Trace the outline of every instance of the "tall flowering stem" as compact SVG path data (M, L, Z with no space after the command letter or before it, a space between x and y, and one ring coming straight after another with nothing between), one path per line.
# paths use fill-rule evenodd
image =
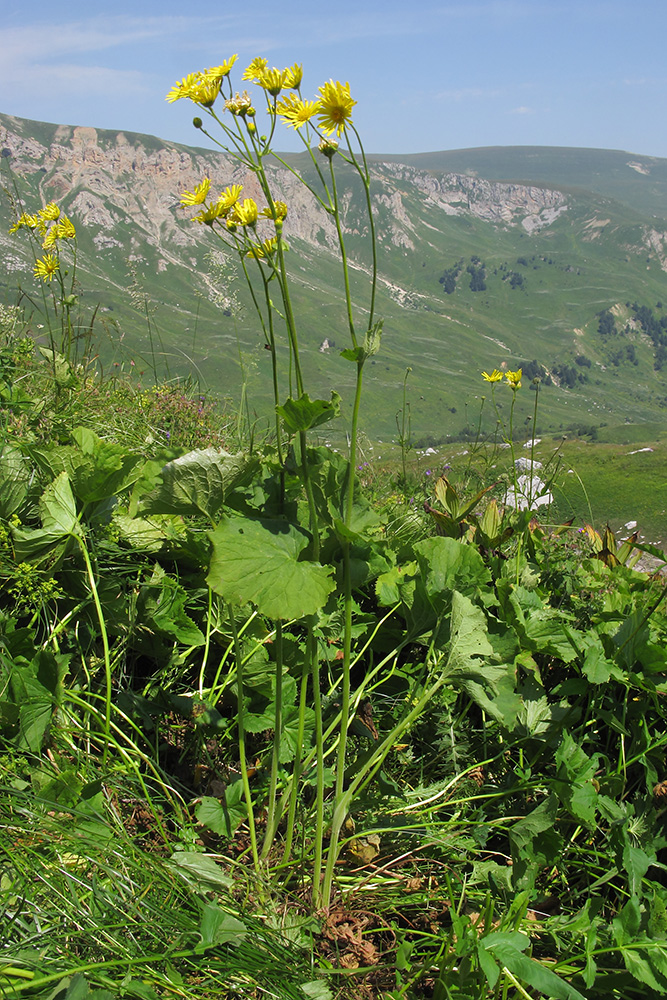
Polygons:
M22 231L28 232L34 261L33 274L40 281L45 316L51 338L51 346L55 356L56 346L59 352L68 362L72 360L72 352L75 339L72 311L79 303L75 293L77 260L76 228L55 202L49 202L32 215L22 211L9 231L11 235ZM50 293L53 312L60 322L61 331L60 342L57 346L54 339L47 293Z
M291 439L307 505L311 539L310 559L320 560L320 528L308 447L309 430L337 413L337 404L320 401L316 420L304 415L312 404L306 392L301 361L297 324L291 296L283 230L289 207L274 195L273 179L265 165L271 155L303 184L334 223L339 247L350 346L341 354L356 366L347 474L338 515L345 529L340 545L343 568L343 658L340 682L340 721L331 752L337 743L332 824L323 882L321 872L324 859L325 740L331 739L331 732L324 733L320 695L319 663L313 615L304 620L308 637L302 674L298 733L303 737L308 677L312 683L315 720L317 783L313 879L313 901L316 908L329 907L340 831L349 800L344 787L347 734L352 712L350 681L353 612L350 535L354 512L355 474L359 417L365 361L379 349L381 324L375 321L377 257L368 165L361 141L352 121L353 99L348 85L331 80L321 86L314 101L301 96L302 69L296 64L283 70L269 67L265 59L257 57L242 75L269 115L268 135L258 134L256 101L247 90L233 91L229 76L236 60L235 55L219 66L191 74L175 84L166 99L171 102L186 98L196 104L222 131L223 142L211 135L199 117L193 123L230 155L257 182L265 205L244 196L240 185L232 185L216 197L211 197L207 178L183 195L181 204L199 209L194 220L211 228L219 239L240 258L271 355L278 457L284 468L286 439ZM361 335L351 289L344 220L336 180L336 165L340 160L357 171L364 188L372 254L370 293ZM311 183L271 149L276 127L279 122L298 131L315 169L317 182ZM276 656L276 728L270 788L269 819L262 855L267 858L281 814L276 795L280 718L281 655ZM290 858L303 753L299 747L287 798L288 826L284 862ZM277 361L278 315L283 325L290 358L287 404L281 405L281 376ZM272 301L270 282L280 290L280 314ZM247 804L251 814L250 789L245 783Z

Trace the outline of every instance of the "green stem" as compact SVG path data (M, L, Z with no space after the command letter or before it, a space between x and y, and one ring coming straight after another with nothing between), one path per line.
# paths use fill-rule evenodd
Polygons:
M348 325L353 347L357 348L357 340L355 332L349 276L349 271L347 255L341 223L334 168L332 159L330 162L330 173L334 205L333 215L336 227L343 268L344 286Z
M245 744L243 677L243 664L238 633L232 607L229 604L228 611L233 638L237 675L237 721L239 745L239 755L241 776L246 804L248 822L252 853L255 869L259 874L260 866L257 845L256 832L251 793L249 783Z
M274 645L276 656L275 679L274 724L271 772L270 777L266 829L264 842L261 855L262 860L266 858L272 846L280 816L276 816L276 794L278 774L280 759L280 747L282 732L282 697L283 663L283 639L282 622L278 620L276 624Z
M306 653L303 664L300 688L299 709L297 726L296 753L289 790L289 798L286 833L282 862L284 866L289 862L292 849L296 816L296 809L303 764L302 756L304 739L310 659L308 652L312 634L312 629L308 634ZM316 730L317 728L317 713L316 715ZM321 732L321 717L320 719L320 734ZM315 689L319 694L319 687Z
M423 692L410 711L391 731L377 747L350 782L347 788L335 801L331 832L331 840L322 890L323 904L326 909L329 905L332 891L334 870L338 855L338 837L352 800L362 785L365 784L382 763L390 749L400 737L421 714L426 706L445 682L446 676L444 670L438 679L429 686L425 686Z
M323 725L319 670L319 663L317 653L317 640L311 627L308 636L308 653L311 670L315 721L316 781L316 797L315 806L316 810L315 825L312 895L313 905L317 911L322 907L322 894L321 890L324 831L324 750Z
M110 739L112 683L110 653L108 638L104 616L96 584L92 565L85 541L79 533L73 535L79 545L86 566L86 570L99 624L103 648L103 654L105 669L105 712L104 727L105 743L103 751L103 766L106 766L108 754L108 744Z

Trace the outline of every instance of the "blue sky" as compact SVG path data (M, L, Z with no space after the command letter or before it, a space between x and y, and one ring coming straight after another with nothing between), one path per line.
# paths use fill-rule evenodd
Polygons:
M0 18L2 50L0 65L0 111L33 119L147 133L187 144L203 144L190 123L196 108L186 101L168 105L163 97L177 78L239 53L237 85L244 65L259 54L281 68L299 61L304 64L304 96L314 95L318 85L330 78L348 81L357 104L354 119L369 152L400 153L496 145L549 145L603 147L667 157L667 0L408 0L331 0L316 9L314 3L247 0L236 6L221 3L188 5L170 0L71 0L60 6L49 0L3 0ZM299 148L293 137L286 133L282 148Z

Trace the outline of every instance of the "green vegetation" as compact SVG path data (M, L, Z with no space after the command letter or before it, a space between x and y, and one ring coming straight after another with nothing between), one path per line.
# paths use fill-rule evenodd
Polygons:
M640 554L665 567L661 550L569 518L582 505L565 464L534 436L551 402L540 360L484 372L485 397L455 469L416 469L413 371L405 369L393 407L400 452L393 471L366 463L360 426L365 384L383 353L372 177L353 119L348 85L325 83L312 103L301 98L301 67L278 71L255 59L244 75L271 113L269 135L258 135L254 99L231 88L233 60L177 82L169 98L193 100L235 160L253 176L257 201L232 184L214 196L207 176L181 196L243 272L267 358L272 421L261 434L245 399L235 412L213 405L197 383L158 378L157 368L104 367L93 349L98 311L79 294L83 242L52 202L17 218L17 231L34 249L48 343L39 342L26 299L0 316L0 788L2 943L0 986L6 998L44 1000L183 997L426 1000L631 1000L667 994L665 694L667 690L665 575L638 569ZM351 395L346 456L321 441L340 418L339 394L309 395L311 369L300 340L312 313L297 289L302 261L287 256L282 227L290 207L277 197L269 165L278 123L300 125L309 165L292 177L326 212L336 233L339 303L347 341L337 360ZM354 173L369 266L363 281L352 266L339 174ZM470 282L492 281L489 257L468 253ZM508 268L493 278L507 296L524 297ZM589 376L588 355L578 352L571 367L576 382ZM640 475L647 453L635 448L630 474ZM570 447L618 449L611 440Z

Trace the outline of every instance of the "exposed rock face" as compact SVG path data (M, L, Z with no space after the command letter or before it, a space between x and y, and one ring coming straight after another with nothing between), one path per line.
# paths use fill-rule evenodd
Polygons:
M190 221L192 212L180 208L180 192L191 189L207 175L215 193L231 183L242 184L246 195L262 201L256 177L227 156L213 152L195 150L141 136L101 132L89 127L53 126L50 141L39 141L28 133L31 123L5 116L0 117L1 143L16 175L39 176L39 191L43 199L61 201L76 221L98 229L94 242L101 248L119 245L118 228L131 224L169 260L175 249L197 244L202 236L197 225ZM530 233L550 224L569 206L563 193L543 187L499 183L459 174L438 174L395 163L381 163L373 167L377 183L374 200L378 213L378 239L410 251L414 249L417 230L424 225L437 228L442 215L471 214L499 226L521 225ZM277 193L289 206L285 235L318 247L333 247L336 241L333 221L286 169L278 167L274 172ZM356 233L352 194L343 193L345 222L349 232ZM39 135L47 135L49 126L39 126Z

